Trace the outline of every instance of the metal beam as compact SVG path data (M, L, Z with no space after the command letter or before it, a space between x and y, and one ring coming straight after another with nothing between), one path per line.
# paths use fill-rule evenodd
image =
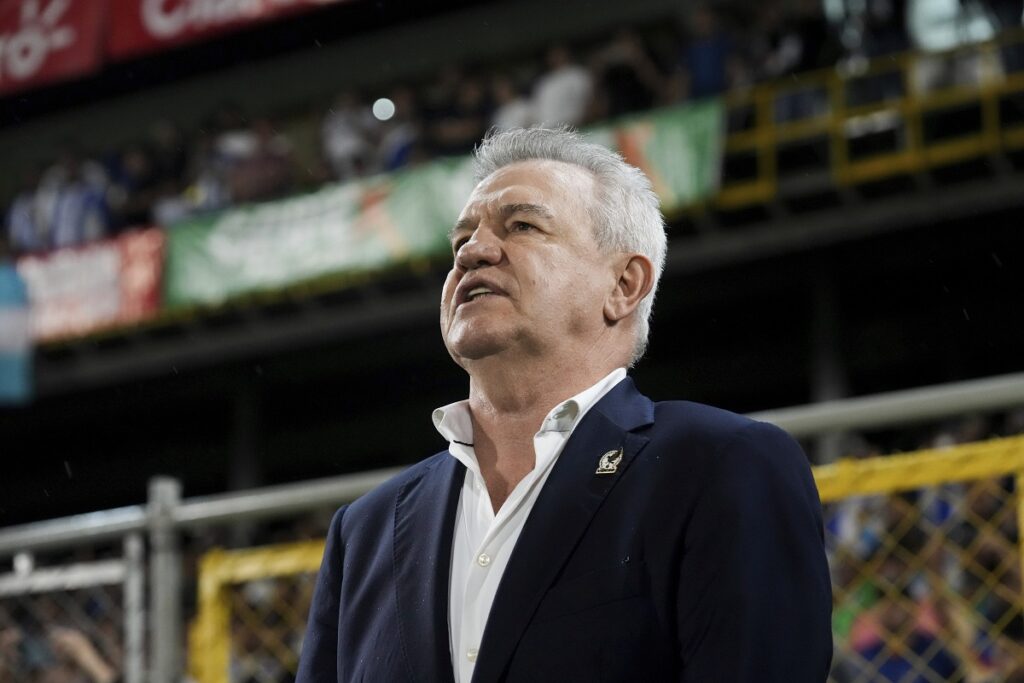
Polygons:
M0 530L0 556L10 556L19 553L97 543L144 530L146 526L145 506L136 505L30 523Z
M749 417L779 425L798 438L834 431L876 428L980 411L1000 410L1024 405L1024 372L996 377L826 402L818 404L752 413ZM283 516L351 501L400 472L402 468L389 468L299 483L268 487L252 491L193 498L174 507L171 515L175 528L193 528L209 524ZM89 541L107 540L147 528L146 507L132 506L113 510L33 523L0 530L0 556L52 548L77 546Z
M285 516L352 501L383 482L401 472L404 468L388 468L317 480L263 488L252 491L208 496L186 500L175 512L175 523L181 527L190 528L216 523Z
M815 404L753 413L749 417L778 425L796 437L805 437L835 431L878 428L924 421L956 415L1013 408L1024 404L1024 372L996 377L906 390L868 396L827 401Z

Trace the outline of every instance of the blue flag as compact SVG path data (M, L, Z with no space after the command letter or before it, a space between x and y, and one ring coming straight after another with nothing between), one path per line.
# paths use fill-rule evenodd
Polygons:
M0 263L0 405L6 405L27 403L31 397L31 345L29 315L29 304L25 285L12 264Z

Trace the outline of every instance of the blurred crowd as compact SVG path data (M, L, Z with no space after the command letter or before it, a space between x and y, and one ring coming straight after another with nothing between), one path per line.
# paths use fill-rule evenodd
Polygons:
M951 59L926 56L961 45L990 39L1002 28L1021 27L1021 0L932 1L928 0L871 0L829 3L818 0L776 0L755 4L725 0L695 5L682 26L671 21L551 46L543 54L494 56L490 62L473 65L448 64L434 79L339 92L330 101L310 103L305 111L272 116L248 112L230 102L220 106L195 128L187 131L170 119L154 121L145 135L117 149L85 149L82 140L68 140L55 161L20 170L17 192L6 205L1 244L17 255L82 244L137 226L170 226L191 216L307 191L327 183L398 170L437 157L469 153L488 129L524 126L582 126L657 107L710 97L829 66L855 75L870 60L914 48L921 55L909 80L920 91L985 79L987 71L1024 68L1024 44L1003 55L1000 65L971 54ZM779 99L776 116L783 119L812 115L828 106L823 96L797 92ZM869 87L896 90L904 87L898 73ZM852 104L862 100L865 93L850 92Z
M68 563L66 589L38 590L22 593L8 590L0 602L0 683L115 683L121 680L125 653L124 604L121 586L100 583L74 588L75 579L81 580L90 564L101 559L94 550L82 548L62 559ZM32 573L31 560L22 555L22 566L16 561L13 576L24 579Z
M1000 27L1021 26L1020 0L990 0L967 3L920 0L871 0L836 3L829 17L821 0L775 0L755 4L725 1L694 6L683 26L668 21L652 27L628 28L568 44L550 46L543 54L498 56L481 65L448 65L432 80L391 84L370 90L344 90L327 102L310 103L308 110L276 116L257 115L227 102L188 132L171 120L154 121L145 136L118 149L85 150L79 141L69 141L53 163L22 170L18 191L6 208L4 239L15 254L48 250L92 241L134 226L170 226L191 216L310 190L326 183L397 170L437 157L469 153L489 128L566 125L582 126L657 107L709 97L829 66L854 74L870 60L913 48L926 53L991 38ZM928 89L981 78L987 66L974 56L956 60L920 59L912 79L916 87ZM776 115L785 119L811 115L828 104L823 97L796 93L779 101ZM900 88L899 75L894 73L892 87ZM1011 56L1024 63L1024 53Z
M968 683L1024 682L1024 631L1019 534L1013 476L919 489L889 496L853 496L825 506L826 535L835 599L833 622L836 647L832 678L837 683L866 680L886 682L960 681ZM1024 434L1024 408L994 419L980 416L963 418L924 433L903 432L887 439L885 448L862 437L851 437L843 451L855 459L879 457L886 453L948 448L998 437Z
M468 153L488 129L540 125L582 126L654 107L713 96L757 82L834 64L843 54L837 27L828 23L817 0L800 0L794 4L775 1L756 6L724 3L695 7L685 28L663 25L642 30L627 28L572 45L553 45L542 54L507 57L496 63L468 66L450 64L429 82L395 84L375 92L348 90L304 113L277 117L253 116L234 105L224 104L196 129L187 132L170 120L155 121L144 138L114 150L87 150L70 141L54 163L23 171L18 192L5 211L6 238L15 253L35 252L85 243L137 225L170 226L188 217L244 203L268 200L338 181L397 170L436 157ZM296 131L319 129L312 144L297 144ZM900 49L906 42L893 38L891 48Z

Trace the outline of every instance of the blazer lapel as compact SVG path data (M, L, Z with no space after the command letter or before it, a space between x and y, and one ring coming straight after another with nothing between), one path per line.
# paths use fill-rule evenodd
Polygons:
M542 598L572 553L601 503L648 440L629 431L653 422L653 404L636 390L630 378L620 383L584 416L559 457L525 524L503 576L487 620L473 681L495 681L500 679L520 639ZM614 474L599 475L595 472L602 454L623 448L623 456Z
M449 575L455 515L466 468L453 457L447 456L421 478L410 481L399 492L396 503L393 558L398 616L398 628L404 651L408 657L413 679L433 682L454 683L449 641L448 614Z

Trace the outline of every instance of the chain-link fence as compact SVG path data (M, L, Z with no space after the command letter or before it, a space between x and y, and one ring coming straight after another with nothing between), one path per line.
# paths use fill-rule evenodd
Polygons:
M271 580L263 580L247 584L232 594L232 642L236 645L232 654L232 680L256 683L277 683L293 679L297 670L299 649L316 576L310 572Z
M190 632L189 669L194 678L202 682L227 680L240 683L287 683L293 681L298 667L298 658L316 577L324 547L323 541L309 541L240 551L213 551L202 558L199 578L200 612Z
M36 568L28 556L17 557L14 572L0 576L0 683L101 683L119 680L128 683L142 683L144 628L142 606L143 574L141 539L134 535L126 541L124 558Z
M934 451L846 463L817 471L825 506L827 547L833 575L835 655L831 679L835 683L871 683L877 681L961 681L973 683L1024 680L1024 622L1022 608L1019 476L1024 458L1024 439L1016 437Z

